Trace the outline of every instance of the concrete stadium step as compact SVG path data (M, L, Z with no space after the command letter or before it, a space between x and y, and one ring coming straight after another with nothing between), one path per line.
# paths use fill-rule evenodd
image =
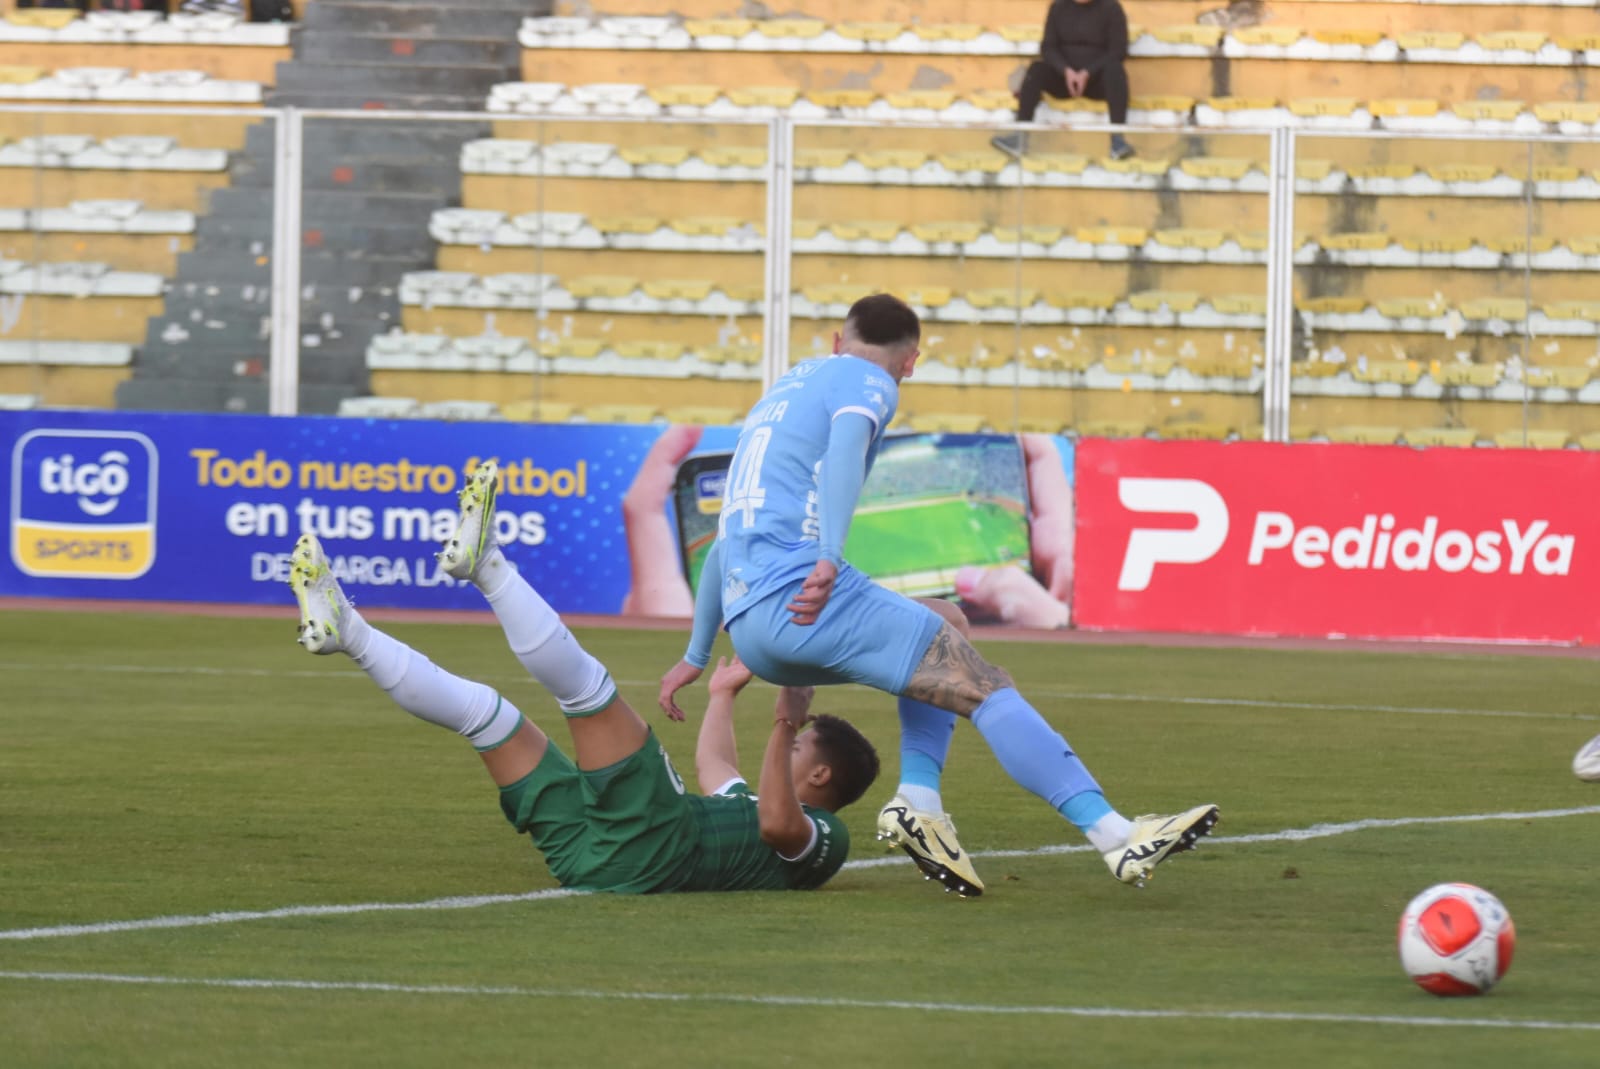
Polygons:
M302 188L307 191L360 191L365 194L397 193L454 195L459 186L459 166L452 157L424 159L414 157L388 158L350 156L332 159L307 153L302 175ZM237 161L233 169L233 188L271 188L276 176L272 161L245 158Z
M303 152L308 159L331 154L352 156L381 155L394 157L413 156L423 160L457 159L462 141L489 137L491 128L488 124L441 121L429 123L375 118L368 120L306 118L303 127ZM245 154L257 159L269 158L275 150L275 131L272 124L261 124L248 131Z
M351 287L398 286L404 272L418 270L416 259L409 257L382 257L366 255L363 249L347 252L302 253L300 257L300 274L302 285L325 285ZM206 278L210 284L271 284L272 266L269 257L248 258L205 251L183 253L179 257L178 269L180 277Z
M437 193L415 194L392 192L368 194L361 191L341 192L312 190L303 199L303 217L309 225L314 220L337 220L348 224L393 225L419 222L424 227L432 211L449 205L449 199ZM260 190L223 188L213 192L211 202L212 213L241 218L271 217L273 210L271 198L263 197Z
M490 87L507 79L504 67L485 64L462 64L436 65L344 62L340 63L316 64L298 61L279 65L276 86L282 92L325 91L344 94L355 93L464 96L479 92L486 94Z
M214 345L211 337L197 335L190 343L168 347L146 347L138 356L136 377L154 378L167 377L195 381L227 382L265 375L269 365L270 343L264 340L252 347L236 350ZM311 384L354 386L364 382L365 372L361 360L331 359L319 349L305 348L302 354L300 373L302 381Z
M304 248L320 247L357 249L368 255L402 258L418 264L430 263L434 253L434 244L425 231L410 223L400 226L342 226L329 224L305 226ZM202 221L194 237L193 251L217 254L252 257L270 254L272 238L271 219L227 220L210 217Z
M342 2L338 0L317 0L307 6L301 35L313 35L320 31L374 34L414 34L432 39L491 38L514 40L522 18L529 14L528 5L496 4L475 0L463 4L370 2Z
M516 69L522 48L515 39L500 36L480 38L416 38L399 34L342 33L329 31L303 40L297 51L297 58L310 62L388 63L397 67L455 64L495 64L510 71Z
M265 413L269 410L267 384L264 378L201 382L180 379L135 377L120 383L116 389L116 407L122 410ZM367 394L365 386L303 384L299 390L299 410L303 415L336 415L341 399Z
M487 94L426 94L335 92L308 90L271 92L267 103L268 107L296 107L306 109L347 110L381 110L433 112L481 113L487 104Z

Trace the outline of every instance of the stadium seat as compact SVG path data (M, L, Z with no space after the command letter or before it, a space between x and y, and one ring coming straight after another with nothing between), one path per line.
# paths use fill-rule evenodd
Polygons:
M1580 447L1586 450L1600 450L1600 431L1592 431L1582 434L1578 439L1578 443Z
M1410 386L1415 385L1420 379L1424 368L1416 361L1408 360L1360 359L1351 370L1352 376L1356 381L1373 384L1388 383Z
M1582 389L1593 378L1594 369L1584 366L1564 366L1546 367L1530 366L1523 369L1523 380L1529 387L1537 389L1552 388L1572 390Z
M1524 320L1528 313L1528 302L1521 298L1479 298L1463 301L1459 306L1460 313L1469 320Z
M1572 435L1570 431L1562 429L1512 429L1499 432L1494 437L1495 444L1502 448L1559 449L1565 448L1571 443Z
M567 291L578 299L601 298L621 298L633 293L640 287L639 279L629 276L597 275L568 278L564 284Z
M1150 429L1142 422L1129 420L1086 420L1078 423L1075 429L1080 436L1087 437L1114 438L1135 438L1144 437Z
M501 407L501 416L508 421L524 422L561 423L569 420L574 410L574 405L546 400L536 401L521 400L504 403Z
M1234 432L1233 428L1223 423L1174 420L1163 424L1156 430L1159 438L1177 440L1224 440L1230 437Z
M926 151L913 149L892 148L878 149L857 149L853 150L855 159L868 169L876 171L901 169L910 171L918 169L928 161L929 155Z
M472 400L436 400L421 403L415 415L420 418L454 421L497 421L503 418L499 407L495 402Z
M1038 291L1032 288L1000 287L988 287L968 291L963 295L968 303L979 309L1025 309L1030 307L1038 300Z
M1460 427L1422 427L1405 429L1402 433L1402 438L1405 444L1422 447L1442 446L1457 447L1469 447L1475 444L1477 439L1477 432L1470 428Z
M1199 304L1200 294L1189 291L1159 290L1149 290L1128 294L1128 302L1135 310L1154 313L1165 310L1174 313L1182 313L1193 312Z
M1110 374L1121 376L1144 375L1156 378L1164 378L1176 365L1176 357L1136 351L1132 353L1107 355L1101 361L1102 368Z
M1481 388L1491 388L1500 381L1500 369L1493 364L1465 363L1443 363L1432 375L1441 385L1452 386L1467 386Z
M740 409L724 406L681 406L665 410L665 416L669 422L695 424L711 426L724 426L735 425L742 420L744 413Z
M644 424L654 422L663 418L660 409L653 405L616 403L585 406L581 411L582 417L589 422L599 423Z
M679 342L655 340L616 341L614 348L618 355L625 358L661 361L673 361L679 359L685 352L686 346Z
M1330 442L1357 444L1395 444L1401 436L1401 428L1394 426L1372 425L1347 425L1330 428L1324 433Z
M418 415L421 405L416 398L393 396L363 396L341 399L337 415L356 418L387 419L413 418Z
M684 20L683 27L692 38L723 37L740 38L755 31L755 22L748 18L693 18Z

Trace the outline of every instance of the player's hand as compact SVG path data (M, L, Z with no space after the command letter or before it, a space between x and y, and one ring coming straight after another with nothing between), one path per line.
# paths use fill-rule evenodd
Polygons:
M797 730L801 728L812 719L809 712L816 688L810 686L802 687L783 686L780 690L775 709L777 719L786 721Z
M1070 622L1070 611L1067 605L1055 599L1036 580L1016 564L1006 566L985 568L969 566L958 569L955 580L957 593L971 614L982 619L992 619L1014 627L1037 629L1065 628Z
M666 508L679 464L700 442L705 428L694 425L669 425L649 449L622 500L622 515L630 562L630 588L622 601L621 614L682 617L694 615L694 596L684 575L677 551L678 539L667 519Z
M1070 624L1075 520L1074 496L1059 452L1051 435L1027 434L1021 436L1030 501L1030 555L1033 577L1016 568L989 569L965 568L956 574L957 591L970 615L990 618L1024 628L1061 628Z
M685 714L675 701L675 694L684 687L695 682L700 676L703 670L681 660L669 670L661 681L658 699L658 704L671 720L683 722Z
M818 561L812 572L805 579L799 592L787 607L792 614L791 620L798 625L806 626L815 623L830 597L838 572L837 567L830 561L824 559Z
M731 697L736 696L753 679L753 673L736 657L730 658L718 657L716 668L709 683L709 690L714 694L725 694Z
M1070 97L1075 98L1081 97L1086 90L1089 77L1089 71L1068 68L1065 75L1066 86Z

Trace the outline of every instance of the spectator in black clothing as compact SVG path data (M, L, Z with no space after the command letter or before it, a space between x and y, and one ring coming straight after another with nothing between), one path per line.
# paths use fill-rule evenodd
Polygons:
M1059 98L1085 97L1106 102L1111 123L1126 123L1130 92L1125 63L1128 47L1127 15L1118 0L1053 0L1047 12L1040 57L1028 67L1018 94L1017 122L1031 122L1043 95ZM1027 150L1026 132L994 137L991 144L1002 151L1018 156ZM1135 151L1119 132L1111 135L1111 157L1121 159L1133 156Z

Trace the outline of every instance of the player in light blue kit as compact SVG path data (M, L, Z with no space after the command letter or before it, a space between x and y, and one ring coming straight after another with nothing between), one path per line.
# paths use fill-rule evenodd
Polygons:
M1107 802L1098 784L1067 743L1018 693L1006 672L982 659L957 626L932 607L878 586L843 560L842 551L860 491L898 402L899 381L911 375L919 355L920 323L914 311L894 296L879 293L856 302L835 340L834 355L796 365L750 410L729 468L717 539L704 563L688 651L662 679L659 703L672 719L683 719L674 695L702 674L719 624L725 623L740 659L764 680L788 686L863 683L900 697L902 783L879 816L878 836L905 850L925 874L966 897L984 890L941 805L939 790L956 713L971 720L1014 781L1045 800L1086 835L1119 881L1142 886L1158 863L1191 847L1218 822L1217 806L1205 804L1173 816L1154 815L1128 820Z

